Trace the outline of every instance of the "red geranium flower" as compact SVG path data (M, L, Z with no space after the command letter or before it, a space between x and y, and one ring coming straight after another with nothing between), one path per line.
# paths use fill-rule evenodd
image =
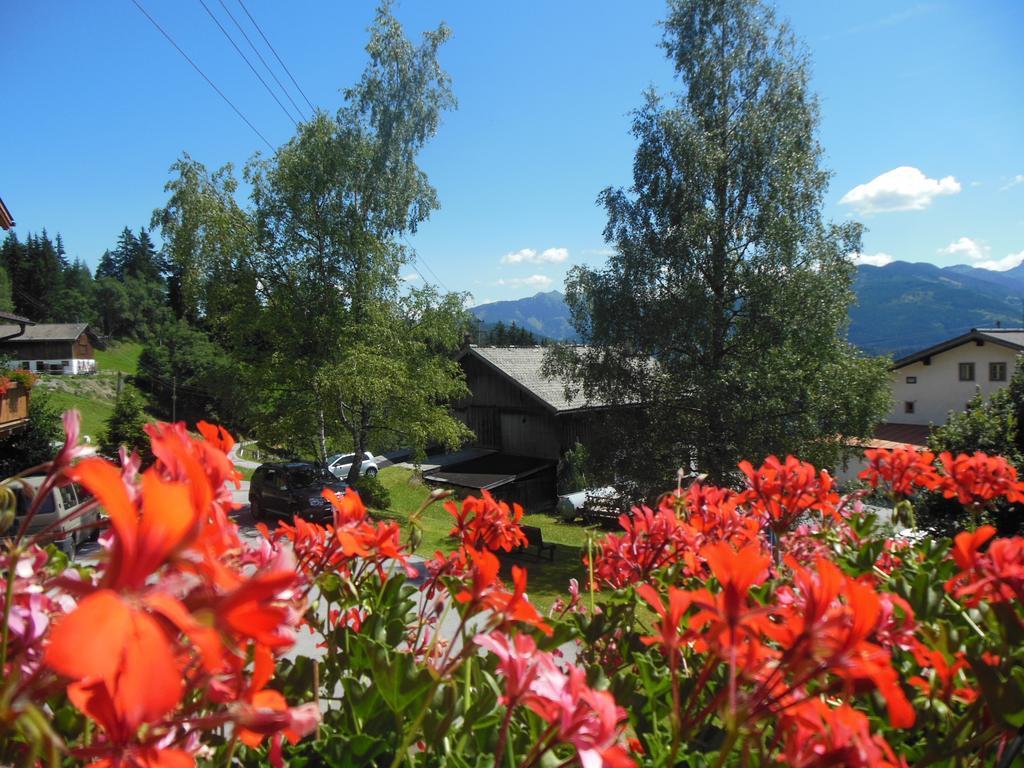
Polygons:
M868 467L859 474L860 479L866 480L874 489L882 482L888 483L892 493L899 496L908 497L914 493L915 488L935 489L941 480L933 464L934 454L928 451L919 451L911 449L870 449L865 451L865 456L868 460Z

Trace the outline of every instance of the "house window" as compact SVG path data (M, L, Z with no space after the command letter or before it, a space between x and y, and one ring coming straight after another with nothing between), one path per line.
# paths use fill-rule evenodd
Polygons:
M21 364L21 369L25 370L29 370L31 369L31 365L30 361L22 361Z
M64 360L61 362L61 366L65 368L69 366L69 362L68 360Z
M904 401L904 413L909 414L913 414L915 411L915 401Z
M993 382L1001 382L1006 381L1007 373L1007 367L1006 363L1000 362L994 362L989 364L989 380Z
M916 384L917 382L917 377L915 376L907 376L906 379L906 383L909 384Z
M975 363L959 363L959 381L975 381Z

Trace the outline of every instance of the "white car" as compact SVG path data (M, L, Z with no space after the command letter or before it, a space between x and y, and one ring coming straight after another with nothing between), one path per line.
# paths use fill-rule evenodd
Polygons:
M93 498L84 488L75 484L69 484L59 488L51 488L47 497L41 503L26 529L26 535L42 534L42 543L54 543L70 557L74 557L77 547L84 542L97 539L104 522L97 507L82 515L78 516L78 508ZM38 491L45 481L44 476L30 476L12 484L16 497L16 514L14 523L8 532L16 531L21 527Z
M354 452L347 454L338 454L328 457L327 462L327 466L330 472L339 478L344 479L347 477L355 458ZM360 474L366 475L372 477L376 476L379 470L373 455L369 452L364 453L362 462L360 468Z

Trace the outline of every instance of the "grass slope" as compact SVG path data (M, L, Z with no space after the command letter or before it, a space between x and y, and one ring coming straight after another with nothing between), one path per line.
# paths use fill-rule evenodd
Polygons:
M113 411L117 388L117 372L131 376L136 373L142 345L132 341L114 341L104 350L95 349L98 372L92 375L70 376L57 376L45 375L41 377L41 385L45 387L52 402L62 412L76 407L82 416L81 431L96 443Z
M102 372L107 371L119 371L131 375L137 374L138 361L142 351L142 344L131 341L114 341L104 350L96 349L94 353L98 370Z
M501 577L507 581L511 580L511 565L519 565L528 571L528 593L531 600L540 610L546 610L556 598L567 596L569 580L576 577L583 589L586 583L586 574L583 564L589 530L578 525L564 523L547 514L525 514L522 523L542 528L544 541L557 544L554 561L543 560L537 561L530 555L519 557L501 555ZM374 517L392 519L398 522L407 535L410 529L408 519L429 496L430 488L419 479L412 470L400 467L389 467L380 471L379 478L390 492L392 502L390 510L374 510ZM428 558L437 551L450 552L456 547L448 535L452 525L452 517L444 508L443 503L434 503L422 515L423 538L415 553Z
M106 423L113 411L114 401L112 396L101 394L87 394L65 389L49 389L48 394L52 403L62 412L77 408L81 415L81 431L83 435L88 435L95 445Z

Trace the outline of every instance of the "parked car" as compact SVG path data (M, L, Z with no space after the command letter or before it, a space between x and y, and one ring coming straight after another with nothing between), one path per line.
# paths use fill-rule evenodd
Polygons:
M285 463L269 463L261 465L254 471L250 481L249 496L251 515L256 520L264 520L273 517L289 517L298 516L316 521L332 518L332 507L322 495L323 488L329 488L337 493L344 493L347 485L325 469L322 465L306 462L289 462Z
M77 484L70 484L59 488L51 488L46 498L42 500L26 531L26 535L31 536L46 531L40 539L43 544L54 543L70 556L74 556L77 547L86 541L98 539L101 519L98 508L94 508L81 515L76 514L77 509L92 498L86 490ZM8 534L18 531L30 509L37 493L45 480L45 476L30 476L11 486L16 495L16 518Z
M347 478L348 474L355 459L355 453L347 454L336 454L328 458L326 464L332 474L342 479ZM360 474L366 475L370 477L376 476L379 470L374 457L370 452L363 453L363 459L360 468Z

